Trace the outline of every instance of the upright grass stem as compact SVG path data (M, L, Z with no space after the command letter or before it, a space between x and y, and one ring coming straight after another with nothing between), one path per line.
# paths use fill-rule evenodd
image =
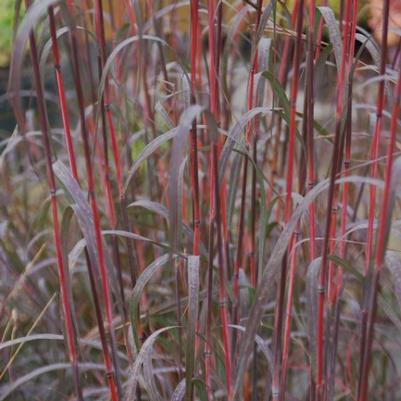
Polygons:
M221 210L219 189L218 176L218 143L212 141L210 158L211 162L210 205L210 214L211 224L215 224L217 243L219 278L219 292L220 314L222 329L226 384L228 397L231 397L232 389L232 374L228 326L227 296L225 286L225 278L226 276L224 258L224 251L221 228ZM217 51L216 50L219 42L216 39L216 26L215 22L217 14L217 8L215 0L208 0L208 24L209 30L208 34L209 42L209 56L210 60L209 71L209 82L210 110L217 123L219 123L218 65Z
M284 301L286 284L287 268L287 254L285 254L282 260L281 265L280 278L279 276L276 298L276 305L274 314L273 335L273 339L272 346L274 358L273 366L272 389L273 394L272 395L274 400L278 400L280 396L280 370L282 351L282 335L284 315L285 299ZM276 165L277 161L273 160L274 175L277 175ZM279 218L280 209L278 206L276 214L276 217ZM282 125L280 119L278 121L278 125ZM276 146L275 153L277 156L277 148Z
M401 70L400 68L397 83L394 93L394 101L392 109L390 129L389 142L387 148L387 157L385 171L385 182L381 209L378 224L378 229L376 243L376 250L372 278L369 290L370 294L370 302L367 316L365 344L366 344L363 354L361 372L360 376L358 401L366 401L368 396L368 378L372 355L371 355L377 304L378 289L381 270L383 266L391 223L391 198L390 194L392 183L393 173L394 157L396 146L396 136L398 125L398 120L401 109Z
M241 195L241 203L240 210L237 249L234 269L233 284L234 305L233 312L233 318L234 324L238 324L239 290L239 286L238 284L240 267L244 261L243 254L244 249L246 197L248 177L248 159L245 155L243 165L243 169ZM249 73L248 83L247 106L249 112L254 106L255 88L255 78L258 68L258 55L257 46L258 46L256 34L259 26L262 10L262 2L258 0L256 15L256 21L251 52L253 54L253 58L251 61L251 69ZM252 138L252 132L255 127L252 121L247 123L245 133L245 140L247 151L251 152L251 140L256 138ZM252 263L253 268L255 268L255 263ZM254 252L253 248L250 255ZM235 347L236 341L233 341ZM255 273L251 273L252 277ZM254 136L257 133L253 132Z
M344 141L342 140L343 130L342 120L344 107L344 100L346 84L345 76L349 69L347 58L349 47L349 33L351 17L351 8L352 2L348 2L346 9L345 22L344 28L342 33L343 41L341 61L337 78L336 99L336 125L329 185L326 224L323 244L321 268L319 275L318 300L316 344L317 363L316 374L316 401L321 401L324 396L325 387L323 382L324 364L324 321L325 299L326 288L329 289L328 299L330 300L332 290L330 272L327 275L328 259L329 253L332 249L333 239L335 235L335 228L337 209L337 190L335 182L341 161ZM329 276L329 283L327 286L327 276Z
M117 230L117 220L115 208L113 200L112 184L108 152L108 148L106 120L106 113L104 103L101 101L100 108L100 112L102 123L101 125L103 141L103 158L102 169L103 181L105 184L105 191L106 203L108 207L112 229ZM120 255L118 237L115 235L112 236L112 247L113 261L115 265L117 274L118 283L120 291L120 301L121 301L124 324L123 334L124 336L124 341L129 359L132 360L132 352L129 344L128 337L129 322L128 313L128 306L126 302L124 290L123 275ZM99 66L99 74L101 71L101 66ZM121 203L121 193L119 199Z
M94 172L92 166L89 140L86 123L83 93L78 55L78 48L76 36L77 32L75 26L70 34L71 41L74 83L77 95L78 106L81 128L81 133L84 150L84 154L87 176L89 201L93 216L95 235L96 246L98 254L99 271L100 273L102 293L106 314L106 320L108 324L108 330L110 334L112 353L116 356L115 347L115 341L113 329L113 318L110 291L105 259L103 242L101 232L100 219L95 192L95 183ZM116 385L116 380L118 380L118 374L114 371L108 347L104 347L103 351L105 360L107 380L109 387L112 401L117 401L119 398Z
M61 110L63 117L63 122L66 134L70 131L69 126L69 120L66 107L64 110L65 102L63 79L60 67L60 59L56 34L53 7L49 7L48 11L50 23L50 31L52 39L52 47L56 68L56 72L58 76L57 80ZM106 370L110 369L107 362L110 358L107 343L104 325L96 282L94 269L87 250L85 250L86 263L88 267L88 271L91 287L95 308L96 316L98 323L99 334L106 363ZM79 178L75 169L74 171L75 159L70 160L70 169L73 176L79 184ZM69 1L69 7L71 12L74 14L73 3ZM72 145L72 141L68 142L66 137L67 145L68 146ZM73 155L72 150L69 154Z
M200 245L200 202L199 187L198 164L197 126L195 118L192 123L192 128L190 134L190 166L193 218L193 242L192 251L193 255L199 255ZM198 2L197 0L191 0L191 85L191 101L194 105L196 101L197 79L196 81L197 69L197 52L199 29ZM185 395L185 399L191 401L193 398L193 394L192 379L190 385L191 386L186 386ZM194 349L192 358L195 358L196 349ZM205 369L205 374L209 375L209 369ZM210 378L206 377L206 383L210 383Z
M353 78L351 75L349 83L348 103L347 110L348 114L346 123L345 142L344 176L346 177L350 174L349 170L351 162L352 129L352 88ZM341 213L341 240L339 250L340 257L344 259L346 256L346 243L347 213L349 197L349 183L345 182L343 186ZM350 49L348 57L348 63L350 67L353 61L355 48L355 37L357 25L358 5L358 0L353 0L353 7L352 22L350 38ZM340 269L338 273L337 282L337 293L339 292L342 285L342 270Z
M387 231L388 227L387 216L389 203L390 183L393 164L393 157L396 126L399 114L400 90L400 78L397 85L391 123L390 142L388 148L383 201L378 228L376 254L372 262L373 250L374 224L376 208L376 188L373 184L369 188L369 202L368 225L365 259L365 275L372 271L371 278L367 283L365 288L366 300L362 313L361 331L360 374L357 397L358 401L366 401L368 388L368 377L371 358L371 350L373 338L373 331L377 305L377 295L381 268L383 264L387 239ZM383 111L386 100L384 90L385 81L382 79L379 83L376 107L376 118L374 134L370 149L371 177L376 178L378 171L379 146L383 124ZM390 1L384 0L382 13L381 56L379 75L383 78L386 72L386 67L388 52L388 35L389 23Z
M198 161L198 146L196 121L194 119L190 135L191 174L191 179L193 211L193 229L194 233L193 246L193 255L199 255L200 237L200 196L199 192ZM197 74L199 33L200 29L199 25L198 6L198 0L191 0L191 66L192 102L195 103L196 99L196 92L198 85L197 78Z
M371 177L376 178L378 170L378 164L377 159L379 155L379 149L383 120L383 111L385 104L385 95L384 91L385 87L385 80L383 79L379 81L376 108L376 119L374 133L370 149L371 171ZM367 238L365 260L365 272L367 274L372 257L374 233L374 224L376 208L376 187L372 184L369 188L369 201L368 224ZM381 58L380 63L379 76L384 78L386 71L386 67L388 52L388 38L389 18L390 0L384 0L383 7L382 25L381 46Z
M314 187L315 183L314 143L314 129L313 125L314 121L314 69L315 39L314 29L315 27L315 18L316 0L309 0L309 12L307 49L306 84L306 128L306 143L307 165L307 181L308 191ZM315 204L312 202L309 208L309 218L310 254L310 261L313 261L316 257L316 243L315 220Z
M55 22L53 6L48 7L49 23L52 45L52 49L54 64L58 93L61 114L67 147L69 162L72 174L75 179L79 182L74 148L70 127L68 110L66 100L63 76L61 70L61 61L57 38L56 26Z
M300 0L296 24L296 38L293 65L293 74L291 84L290 100L289 141L287 163L288 163L286 181L286 190L284 219L287 224L292 214L292 194L295 156L296 134L297 129L296 120L296 108L299 86L299 72L301 59L302 45L301 41L304 16L304 0ZM285 390L286 374L288 363L289 346L292 316L293 300L296 270L296 257L295 242L296 234L294 233L289 243L288 252L290 256L289 284L285 317L281 366L282 377L280 378L281 383L278 382L279 375L278 371L280 366L275 358L276 365L273 375L273 400L278 399L285 401Z
M69 358L71 363L76 395L79 401L83 400L82 390L80 385L77 352L75 342L75 337L71 311L71 304L72 300L69 295L71 290L68 287L68 273L65 267L60 230L56 192L56 182L53 167L51 142L49 129L46 116L45 105L45 101L40 74L37 47L34 32L31 31L29 37L32 66L33 66L34 82L37 95L37 104L39 117L39 121L45 153L46 166L48 185L50 192L52 217L53 221L53 233L55 245L62 307L63 311L67 345L69 353ZM25 0L25 5L28 9L30 5L30 0ZM65 107L65 103L61 103L61 108ZM25 130L24 125L20 129ZM69 133L66 132L66 138ZM73 158L73 152L71 147L72 155Z
M348 96L347 89L350 87L346 79L351 70L351 65L349 57L351 43L351 39L352 1L347 3L345 10L345 19L343 23L342 35L343 49L340 68L338 86L338 95L342 97L341 104L338 104L338 97L337 99L336 122L336 130L338 130L340 136L339 143L339 149L340 153L337 161L336 170L336 174L339 174L341 170L345 140L348 115L348 109L343 105L348 105L345 96ZM339 192L339 186L335 184L333 196L333 206L331 212L331 219L329 247L329 254L333 254L336 246L337 216L338 212ZM331 310L336 302L337 286L335 282L335 265L333 261L328 261L328 286L327 291L328 305Z
M103 173L105 184L106 201L110 214L111 225L113 230L117 229L117 224L115 207L113 199L111 176L108 153L108 146L106 120L109 128L115 165L118 191L120 201L123 194L123 189L122 172L119 147L113 120L110 101L110 88L108 79L106 79L105 84L104 94L101 99L100 110L102 121L102 131L104 151L103 150L104 158ZM95 24L96 36L99 43L100 52L99 65L99 76L101 76L107 55L102 0L96 0L95 7ZM121 300L124 313L124 321L128 323L127 307L125 299L122 276L122 270L119 249L118 240L117 236L113 236L113 258L116 268L119 280L120 292ZM130 352L127 338L125 341L129 355ZM125 327L124 334L126 338L128 327Z
M285 36L282 50L282 54L278 74L278 80L282 87L285 89L287 85L288 73L291 63L290 56L289 58L292 44L290 36ZM279 174L280 167L279 166L279 162L280 137L282 129L282 117L279 115L275 116L276 124L273 124L275 131L274 137L275 139L274 143L272 167L272 188L275 183L276 178ZM299 7L300 0L295 0L293 10L291 17L291 29L294 29L299 11L300 5ZM281 164L284 165L286 156L285 151L285 144L283 147L283 152ZM277 218L281 212L281 208L277 206ZM273 193L270 193L267 199L271 199Z
M115 165L118 188L120 196L123 192L122 172L119 147L112 114L110 100L110 92L109 81L106 79L104 94L102 100L106 113L107 121L110 132L111 142ZM102 70L107 58L105 32L102 0L95 0L95 20L96 36L99 43L101 66L101 70Z
M328 352L326 372L326 396L327 400L334 400L335 383L338 378L336 370L337 351L338 347L340 317L342 309L340 299L343 289L343 270L339 266L336 271L332 273L335 278L335 282L329 282L329 308L327 316L327 346ZM348 177L351 158L352 121L353 74L354 70L353 65L357 19L358 5L358 0L352 1L352 21L349 31L349 39L345 38L344 47L347 43L348 50L346 56L347 69L349 77L347 84L347 92L346 107L344 113L344 119L341 149L345 146L344 165L343 177ZM345 259L347 249L346 242L347 217L349 193L349 183L345 182L343 186L341 208L341 219L340 228L341 234L339 248L339 254L340 258ZM335 195L335 203L338 203L339 193L339 188ZM331 246L330 253L334 253L335 241L333 241ZM334 263L330 261L329 268L329 273L334 267ZM339 164L339 170L340 172L342 162L340 159ZM332 238L336 235L334 227L333 231ZM344 27L344 36L348 27ZM333 227L337 224L333 221Z

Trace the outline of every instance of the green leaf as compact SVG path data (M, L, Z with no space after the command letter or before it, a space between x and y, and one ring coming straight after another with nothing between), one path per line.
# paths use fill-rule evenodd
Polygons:
M207 393L206 388L206 384L201 380L197 378L195 379L193 379L193 383L197 391L200 401L208 401Z
M363 275L354 267L347 261L343 259L336 255L330 255L328 259L332 261L336 264L340 266L346 271L352 275L359 281L363 283L365 279Z
M287 122L289 121L290 111L290 103L284 89L281 84L275 76L269 71L263 71L262 76L270 82L270 84L275 96L278 98L280 106L284 109L284 116Z

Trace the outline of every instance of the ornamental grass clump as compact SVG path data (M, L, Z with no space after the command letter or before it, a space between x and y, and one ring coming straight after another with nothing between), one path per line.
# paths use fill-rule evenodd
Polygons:
M399 184L400 176L401 39L394 2L339 1L213 0L168 1L108 0L28 0L15 2L14 33L7 93L1 98L13 111L15 130L3 130L0 151L1 196L0 253L0 401L44 399L135 401L185 400L272 401L400 400L401 261Z

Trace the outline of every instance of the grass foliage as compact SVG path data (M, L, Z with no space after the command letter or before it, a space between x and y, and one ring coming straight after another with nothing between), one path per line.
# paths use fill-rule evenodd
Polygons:
M2 186L0 198L0 400L214 401L281 401L400 400L401 261L399 188L401 171L399 134L401 90L400 32L391 28L392 1L382 0L379 39L358 23L366 20L366 8L356 0L341 1L335 12L325 0L168 1L158 0L28 0L15 2L15 30L7 96L15 117L15 128L0 144L0 171Z

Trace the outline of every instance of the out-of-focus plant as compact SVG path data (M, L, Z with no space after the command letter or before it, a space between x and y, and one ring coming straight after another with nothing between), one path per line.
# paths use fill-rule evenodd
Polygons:
M13 31L15 14L15 10L16 0L2 0L0 3L0 67L5 67L9 65L11 55L12 47Z

